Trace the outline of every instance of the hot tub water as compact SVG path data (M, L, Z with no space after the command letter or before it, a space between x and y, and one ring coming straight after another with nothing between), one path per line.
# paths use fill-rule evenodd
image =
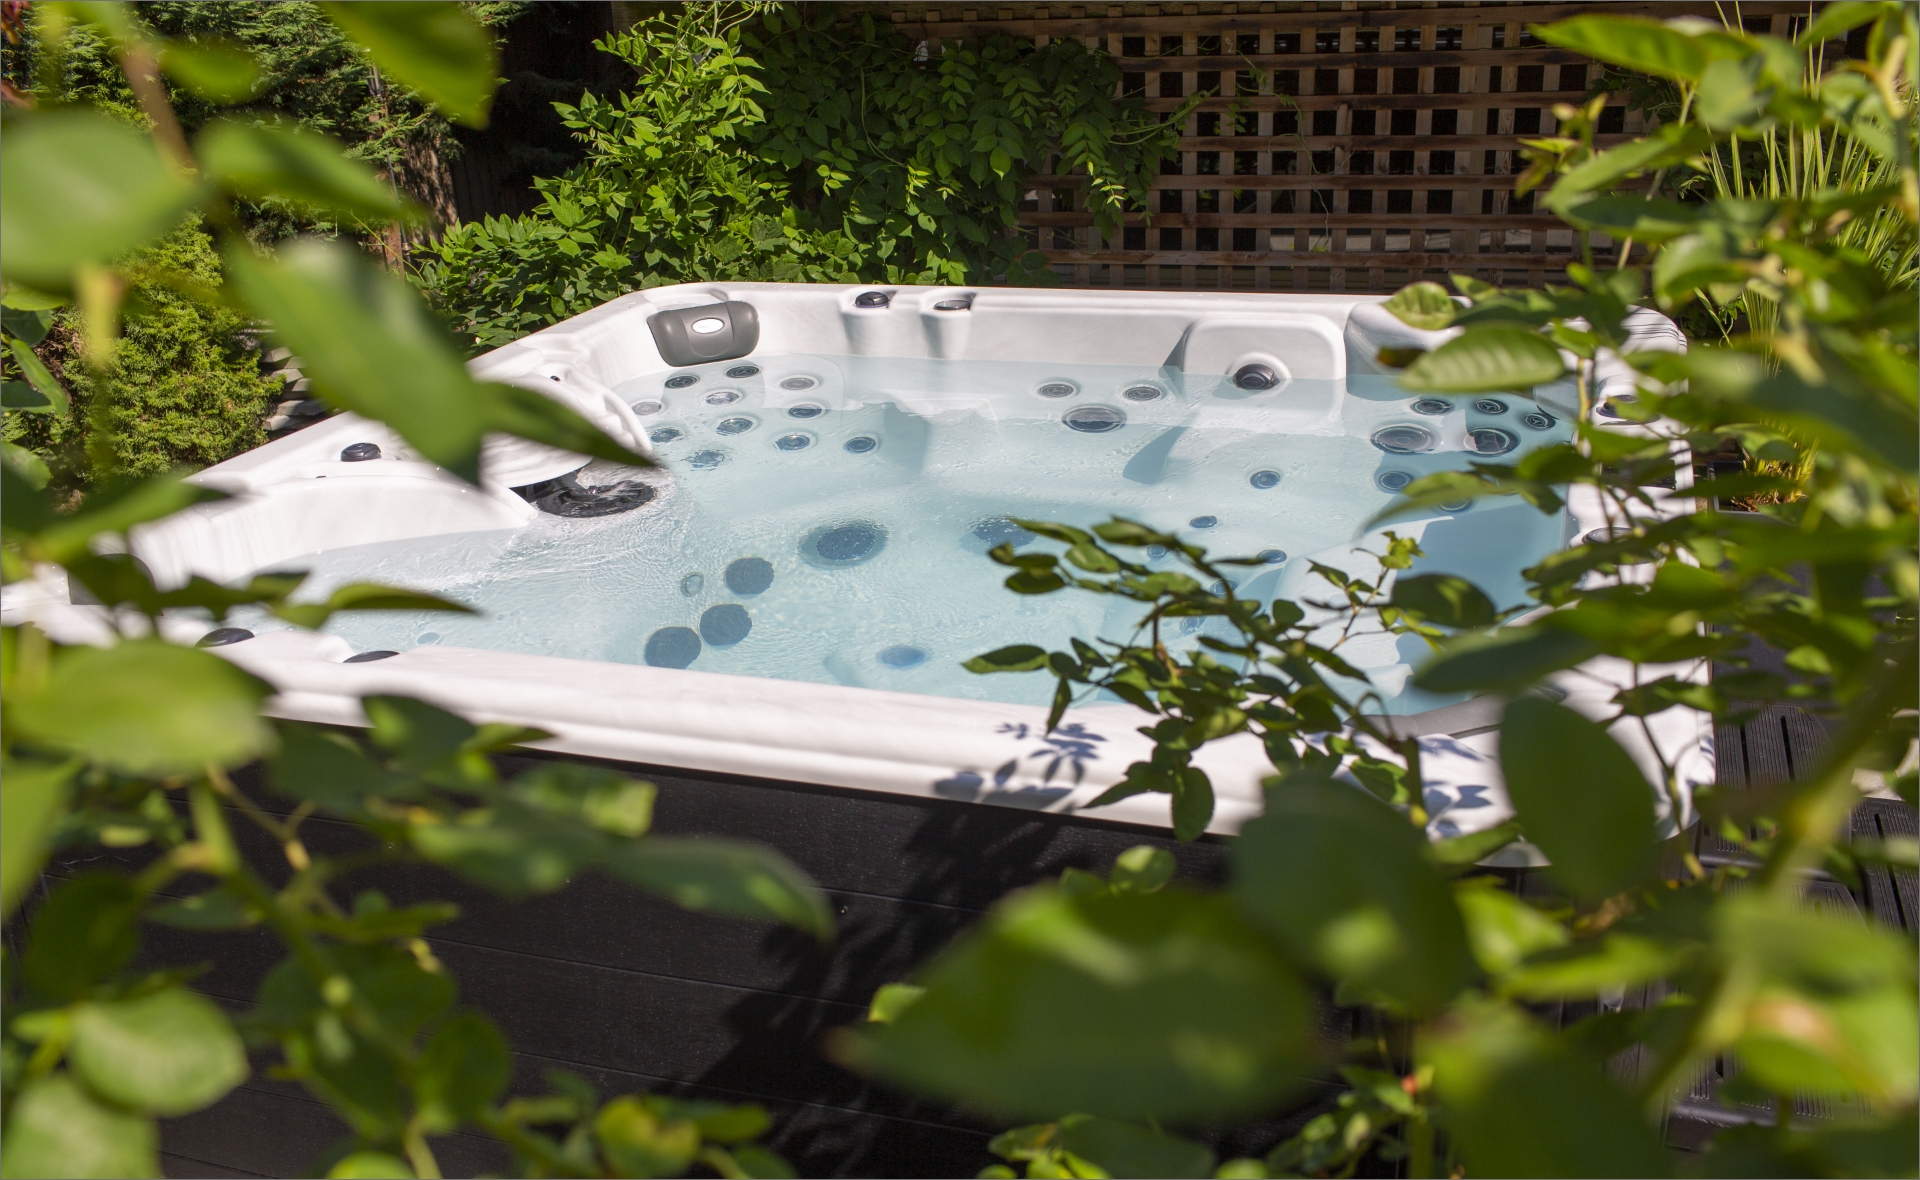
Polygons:
M1522 396L1414 400L1385 377L1282 381L1266 390L1159 368L782 354L649 374L615 387L645 424L665 468L641 473L592 463L574 477L586 489L641 482L654 494L623 493L636 506L604 515L541 515L525 527L334 549L282 565L312 568L311 594L348 581L377 580L437 592L480 609L482 616L379 613L338 615L328 629L364 652L432 643L1022 703L1045 703L1049 677L971 675L960 661L1011 642L1063 647L1071 636L1125 638L1140 613L1133 604L1072 591L1025 598L1001 586L1007 571L983 556L994 544L1043 545L1009 519L1024 516L1088 526L1118 514L1181 533L1218 556L1259 556L1263 564L1235 575L1245 596L1323 597L1327 587L1306 575L1307 557L1348 568L1367 521L1414 477L1570 437L1561 418ZM1566 524L1514 501L1485 502L1389 526L1419 535L1429 555L1419 568L1467 575L1503 604L1522 601L1520 570L1567 542ZM1364 662L1396 713L1448 703L1403 687L1407 670L1426 650L1418 640L1372 645ZM1205 621L1184 620L1178 643L1194 644Z

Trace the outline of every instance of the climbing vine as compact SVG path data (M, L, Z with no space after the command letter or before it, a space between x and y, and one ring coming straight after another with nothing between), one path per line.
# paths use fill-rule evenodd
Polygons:
M1161 122L1136 98L1117 98L1118 70L1105 55L1069 39L1038 46L1000 36L969 43L914 44L864 14L845 20L828 8L806 15L778 8L692 3L596 43L634 68L635 80L625 92L557 107L588 149L586 161L565 175L536 181L543 205L530 215L455 226L424 254L418 278L432 300L476 346L494 346L637 288L705 279L1046 284L1052 273L1015 224L1028 177L1045 171L1085 176L1075 204L1109 234L1129 208L1140 208L1157 160L1172 151L1181 114Z

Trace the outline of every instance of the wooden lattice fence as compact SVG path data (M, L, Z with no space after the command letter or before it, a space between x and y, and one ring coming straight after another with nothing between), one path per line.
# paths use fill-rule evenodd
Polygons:
M1389 292L1414 279L1461 271L1503 285L1535 285L1556 275L1576 253L1574 231L1512 192L1519 139L1555 132L1554 104L1581 102L1599 75L1593 62L1535 41L1525 27L1582 12L1718 19L1714 3L1614 2L1601 4L1344 2L1326 3L1023 5L985 9L945 3L877 5L903 34L938 43L1000 31L1040 43L1066 36L1105 47L1121 61L1123 89L1143 93L1149 109L1172 113L1187 96L1211 90L1183 126L1179 159L1155 179L1148 213L1131 219L1115 238L1100 239L1074 176L1035 175L1019 220L1066 285L1295 291ZM1808 2L1749 3L1737 9L1744 26L1788 37L1807 19ZM1643 116L1615 94L1602 119L1603 144L1645 130ZM1612 243L1596 235L1596 259L1611 259Z

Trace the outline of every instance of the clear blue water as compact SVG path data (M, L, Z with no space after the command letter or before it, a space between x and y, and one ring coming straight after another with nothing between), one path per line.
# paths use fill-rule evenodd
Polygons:
M330 628L362 651L442 644L992 700L1044 703L1052 684L1044 675L970 675L960 662L1011 642L1063 647L1071 636L1125 638L1139 614L1131 604L1075 591L1025 598L1001 586L1007 571L983 556L992 544L1021 537L1010 516L1090 525L1118 514L1184 533L1219 556L1264 556L1241 576L1244 595L1321 596L1304 559L1352 564L1345 549L1408 478L1468 463L1472 447L1525 449L1570 433L1520 396L1420 406L1384 378L1290 382L1263 393L1157 368L783 355L649 374L618 388L650 428L665 469L639 473L593 466L580 474L583 485L637 478L657 487L653 501L627 513L579 520L543 514L526 527L333 550L313 557L313 593L346 581L374 580L438 592L481 609L481 616L386 613L341 616ZM1521 601L1519 570L1564 543L1564 523L1517 503L1481 504L1465 511L1440 511L1392 527L1422 535L1427 568L1465 574L1504 603ZM1407 669L1425 653L1419 641L1371 641L1354 650L1396 713L1440 704L1403 687Z

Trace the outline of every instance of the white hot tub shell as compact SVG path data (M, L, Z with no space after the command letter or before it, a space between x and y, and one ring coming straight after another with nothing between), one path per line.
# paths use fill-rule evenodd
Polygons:
M415 695L478 721L508 721L547 729L551 751L648 765L1071 813L1080 811L1151 749L1131 706L1101 703L1068 711L1068 736L1046 733L1044 707L881 689L427 643L374 662L346 662L354 648L338 635L278 630L214 650L274 685L273 714L320 723L364 725L357 699L370 694ZM618 386L671 368L647 322L659 312L747 303L758 316L756 357L802 354L819 357L1137 366L1220 403L1206 413L1284 412L1316 390L1316 413L1337 422L1356 413L1343 390L1350 379L1386 380L1375 358L1382 346L1432 346L1449 335L1408 329L1369 296L700 283L638 291L474 360L475 376L526 385L575 407L632 450L653 453L647 428ZM411 457L404 443L379 424L342 414L199 473L192 480L232 496L136 531L130 545L164 586L196 574L227 582L346 547L526 528L540 513L515 490L581 469L584 458L503 436L487 440L478 488ZM1482 698L1394 718L1400 733L1419 733L1435 834L1477 831L1511 817L1495 756L1500 701ZM1678 708L1613 732L1657 784L1653 741L1681 771L1680 799L1657 789L1666 830L1691 821L1690 789L1713 778L1711 718ZM1231 833L1260 811L1260 782L1274 772L1256 739L1244 734L1210 744L1198 760L1217 787L1214 833ZM103 634L98 608L73 606L55 577L8 588L8 622L31 618L66 640ZM1568 706L1602 719L1631 669L1604 658L1551 678ZM1590 489L1574 488L1558 530L1562 544L1610 524ZM1087 813L1090 818L1168 826L1167 797L1145 794ZM1664 316L1637 311L1631 323L1637 348L1685 348L1682 336ZM1376 530L1360 532L1314 559L1363 574ZM1533 391L1538 405L1564 420L1579 412L1571 382ZM1598 402L1632 390L1632 373L1609 357L1597 373ZM1227 379L1248 365L1266 366L1280 379L1276 388L1247 394ZM1692 511L1690 466L1683 458L1661 515ZM383 462L341 462L342 448L365 441L381 447ZM167 625L189 640L211 624L183 617ZM1643 671L1704 679L1704 665ZM1278 584L1290 597L1310 588L1297 577ZM1642 429L1606 416L1595 418L1610 429ZM1533 853L1517 846L1503 856L1524 864Z

